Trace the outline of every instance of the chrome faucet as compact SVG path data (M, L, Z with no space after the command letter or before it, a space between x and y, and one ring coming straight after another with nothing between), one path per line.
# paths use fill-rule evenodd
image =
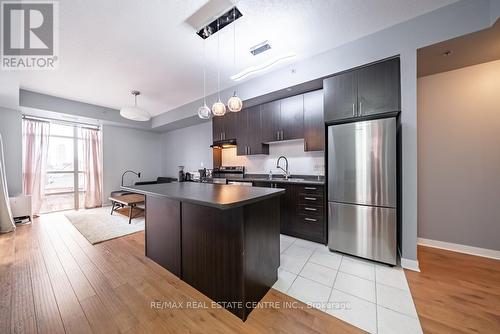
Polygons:
M287 158L284 156L280 156L277 161L276 166L276 168L280 169L284 172L284 176L285 180L288 180L289 176L290 176L289 171L289 166ZM283 159L285 160L285 169L283 169L280 165L280 160Z

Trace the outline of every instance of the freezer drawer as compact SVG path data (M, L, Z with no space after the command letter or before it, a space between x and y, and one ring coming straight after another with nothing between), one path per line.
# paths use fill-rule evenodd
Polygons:
M396 245L396 209L346 204L331 202L328 203L329 227L329 249L338 251L373 260L395 265L397 260Z

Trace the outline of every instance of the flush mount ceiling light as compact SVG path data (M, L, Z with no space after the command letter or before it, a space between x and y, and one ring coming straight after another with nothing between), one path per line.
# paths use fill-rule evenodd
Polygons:
M201 38L205 39L216 33L220 30L232 23L242 16L242 14L236 6L234 6L220 15L214 20L208 24L198 30L197 33Z
M134 95L135 102L134 106L121 108L120 113L121 116L128 119L136 121L148 121L152 118L151 117L149 113L143 109L138 107L137 104L137 96L141 94L140 93L139 91L134 90L130 92L132 93L130 94Z
M249 67L234 75L230 77L232 80L237 81L241 80L249 76L268 69L281 62L295 58L296 54L292 52L289 53L275 58L274 58L262 64Z

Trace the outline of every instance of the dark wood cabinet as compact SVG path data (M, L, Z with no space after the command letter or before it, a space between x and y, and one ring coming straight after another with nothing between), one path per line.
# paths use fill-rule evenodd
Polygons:
M281 100L280 113L280 122L281 140L288 140L304 138L304 95L302 94L286 98Z
M213 140L214 142L218 141L223 140L224 124L224 116L220 117L213 116L212 120L212 124Z
M363 68L358 71L358 116L365 116L375 114L398 111L400 110L400 65L399 58L397 58Z
M304 151L323 151L325 142L325 128L323 110L323 90L318 90L304 94L304 99L303 103L304 107Z
M324 118L326 121L346 119L351 118L356 116L357 100L357 75L355 71L343 73L323 80L324 102Z
M258 105L243 110L238 113L237 123L238 134L236 138L237 140L237 155L246 155L269 154L269 146L262 143L261 132L261 107Z
M299 139L304 137L304 125L303 94L275 101L274 101L261 105L262 121L262 138L263 142L272 142L284 140Z
M324 185L308 184L291 184L279 182L263 181L255 181L252 186L259 187L268 187L285 189L285 193L280 199L280 209L281 213L280 224L280 229L281 233L308 240L321 243L326 243L327 239L326 218L325 220Z
M213 141L227 140L232 139L236 139L238 135L239 131L239 113L235 113L227 111L224 116L214 116L212 120Z
M400 102L400 61L398 57L388 60L340 74L328 78L323 81L324 95L324 118L326 122L330 122L385 113L396 112L401 109Z
M150 196L146 196L145 225L146 234L145 243L145 255L180 278L181 276L181 263L180 259L181 249L181 245L180 241L181 235L180 210L180 202L160 197ZM165 221L164 217L170 217L169 221Z
M261 105L261 130L262 142L269 142L278 141L280 137L280 113L281 105L279 100L266 103Z
M246 108L237 113L228 112L223 116L213 118L213 142L217 141L235 139L237 144L237 155L242 156L246 155L269 154L269 147L268 143L277 141L299 139L304 138L304 151L324 151L323 90L319 90Z

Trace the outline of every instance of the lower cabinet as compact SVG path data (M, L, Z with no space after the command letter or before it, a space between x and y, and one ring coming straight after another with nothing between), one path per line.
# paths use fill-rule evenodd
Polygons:
M281 213L280 226L281 233L303 239L326 244L327 240L324 197L324 186L312 184L296 184L278 183L262 181L255 181L252 186L279 188L285 189L285 195L281 196L280 201L280 209Z

